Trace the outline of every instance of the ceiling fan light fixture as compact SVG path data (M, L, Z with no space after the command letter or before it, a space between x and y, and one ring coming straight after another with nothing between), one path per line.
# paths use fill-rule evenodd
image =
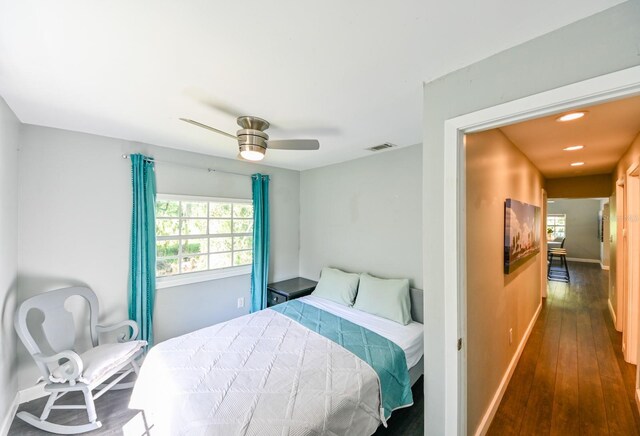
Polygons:
M261 161L265 157L266 149L262 147L253 145L243 144L245 145L240 145L240 154L242 158L251 161Z

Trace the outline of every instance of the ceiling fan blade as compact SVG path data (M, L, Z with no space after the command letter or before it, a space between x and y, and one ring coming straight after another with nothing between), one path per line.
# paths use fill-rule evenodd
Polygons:
M293 150L319 150L319 141L314 139L293 139L291 140L268 140L268 149Z
M245 113L244 112L233 106L216 100L210 97L205 90L197 87L189 87L183 90L184 94L196 101L208 107L225 114L237 118Z
M179 118L180 120L193 125L212 131L216 133L221 134L230 138L237 139L236 135L233 135L218 129L190 119L183 118Z

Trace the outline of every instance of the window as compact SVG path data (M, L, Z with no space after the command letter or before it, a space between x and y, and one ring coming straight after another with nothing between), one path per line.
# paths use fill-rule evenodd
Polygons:
M548 214L547 219L547 240L553 240L566 237L566 214Z
M207 271L225 271L231 275L247 273L247 266L251 265L252 259L253 207L250 200L235 200L216 198L158 195L156 206L156 251L157 257L156 276L161 279L166 277L192 275L208 277L200 279L214 278L206 274Z

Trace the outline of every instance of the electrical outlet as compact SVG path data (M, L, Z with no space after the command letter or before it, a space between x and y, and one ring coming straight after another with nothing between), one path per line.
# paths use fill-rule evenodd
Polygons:
M511 346L513 339L513 331L511 327L509 330L509 343Z
M242 298L238 298L237 303L237 308L241 308L244 307L244 297L240 297Z

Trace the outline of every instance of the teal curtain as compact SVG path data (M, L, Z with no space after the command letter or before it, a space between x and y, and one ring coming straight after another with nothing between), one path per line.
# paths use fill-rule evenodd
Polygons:
M255 312L267 307L267 286L269 263L269 175L252 174L253 209L254 213L253 244L253 258L251 280L251 312Z
M156 259L155 214L156 190L156 183L153 159L139 154L130 155L132 167L132 184L133 202L131 227L130 260L128 299L129 318L137 322L140 329L139 339L146 340L151 347L153 343L153 313L155 293Z

